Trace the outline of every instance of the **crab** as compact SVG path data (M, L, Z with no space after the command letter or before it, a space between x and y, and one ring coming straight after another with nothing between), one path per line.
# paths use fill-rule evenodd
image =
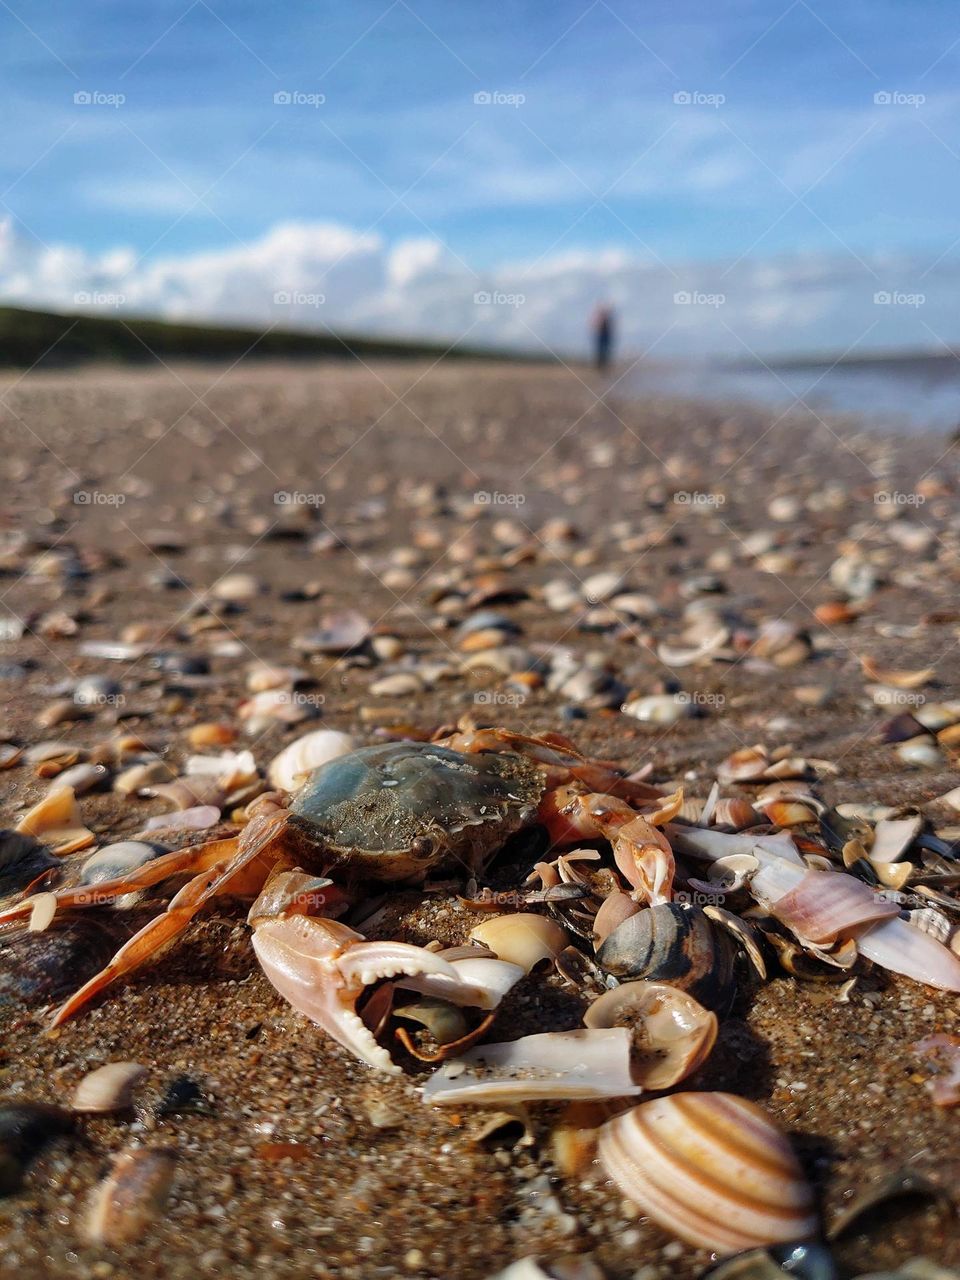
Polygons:
M92 907L175 880L187 879L162 912L122 946L110 962L56 1010L54 1027L72 1017L110 984L144 966L181 936L198 912L218 898L253 900L248 916L257 961L280 994L362 1060L386 1072L399 1070L357 1010L362 994L381 980L400 977L415 989L441 995L454 1004L495 1008L497 980L487 985L464 967L463 949L443 953L401 942L370 941L338 919L371 884L419 884L431 873L448 867L481 876L510 835L539 823L556 848L599 839L607 840L636 900L654 904L669 900L674 868L670 845L656 825L676 815L680 801L624 774L609 762L587 759L562 735L527 736L500 729L471 729L434 742L399 741L360 749L318 767L295 794L271 793L259 799L238 838L216 840L162 856L127 875L95 885L29 896L0 913L0 924L32 915L34 927L44 927L58 910Z

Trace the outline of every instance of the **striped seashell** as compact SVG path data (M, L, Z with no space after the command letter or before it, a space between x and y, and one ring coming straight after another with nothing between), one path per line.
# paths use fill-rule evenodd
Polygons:
M607 1122L601 1129L598 1149L603 1166L622 1191L656 1222L689 1244L725 1255L767 1244L804 1240L816 1234L818 1224L809 1187L789 1144L758 1105L728 1093L685 1092L649 1101Z

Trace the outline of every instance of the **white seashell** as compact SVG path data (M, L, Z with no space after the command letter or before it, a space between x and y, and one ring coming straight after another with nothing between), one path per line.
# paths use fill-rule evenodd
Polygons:
M85 1076L77 1086L73 1096L72 1107L76 1112L107 1113L126 1110L131 1106L134 1088L146 1073L146 1068L135 1062L112 1062L104 1065Z
M185 768L185 776L190 777L205 776L222 780L226 790L253 780L257 775L256 763L252 752L246 750L234 752L224 752L218 756L208 756L196 755L188 757Z
M158 849L147 843L139 841L122 841L97 850L83 864L80 875L80 884L91 885L129 874L160 855Z
M595 573L591 575L583 581L581 588L584 598L590 603L602 602L616 595L623 590L624 582L622 575L611 571Z
M874 831L874 839L868 854L869 860L873 863L892 863L898 861L906 852L920 831L924 821L919 813L911 816L896 819L892 818L883 818L877 822Z
M204 805L183 810L179 812L163 813L150 818L141 829L144 834L157 830L203 830L216 824L220 817L220 809L211 805Z
M394 674L384 676L371 684L369 691L372 696L396 697L416 694L424 689L423 683L419 677L412 672L399 672Z
M91 763L80 763L69 768L59 774L51 784L51 790L63 787L71 787L76 795L81 795L97 787L107 779L108 771L104 765Z
M866 930L857 939L858 949L862 955L885 968L936 988L960 992L960 958L939 941L899 917L892 917Z
M952 935L954 926L949 917L944 913L932 907L927 907L908 911L908 922L913 926L942 944L948 944Z
M492 1280L604 1280L603 1273L589 1257L578 1256L565 1259L557 1264L557 1269L551 1268L546 1270L532 1257L519 1260L489 1279Z
M759 1106L738 1096L719 1093L680 1093L647 1102L605 1123L599 1134L599 1159L622 1192L666 1229L692 1245L725 1255L767 1244L810 1239L818 1231L811 1193L790 1145Z
M448 960L456 974L456 982L443 974L429 973L395 980L398 987L436 998L443 999L457 1005L490 1011L497 1008L506 994L525 976L525 970L518 965L482 955L455 960L449 950L438 953L442 959Z
M474 927L469 934L471 938L492 950L500 959L520 966L527 973L544 960L550 960L551 964L569 943L569 936L560 925L546 917L531 913L518 913L493 917Z
M109 1174L94 1191L83 1233L89 1242L116 1247L138 1239L146 1228L161 1214L166 1206L175 1176L176 1154L172 1150L160 1148L142 1148L123 1152L115 1158Z
M692 714L692 701L688 695L672 694L644 696L624 703L621 708L622 713L644 722L659 724L672 724Z
M355 751L355 741L350 735L333 730L321 729L306 734L288 745L272 760L268 768L268 779L274 787L290 792L297 791L309 773L330 761Z
M584 1015L584 1025L594 1028L607 1028L626 1024L634 1033L633 1078L646 1089L656 1091L670 1088L698 1069L708 1058L718 1036L717 1016L682 989L657 982L643 980L624 983L606 992L591 1004Z
M625 1027L536 1034L512 1042L481 1045L446 1063L429 1079L424 1089L424 1101L436 1105L473 1103L482 1105L536 1099L593 1099L634 1096L642 1091L630 1074L630 1033Z
M904 763L920 768L931 767L936 767L944 763L944 758L933 740L927 737L915 737L899 744L896 748L896 753Z

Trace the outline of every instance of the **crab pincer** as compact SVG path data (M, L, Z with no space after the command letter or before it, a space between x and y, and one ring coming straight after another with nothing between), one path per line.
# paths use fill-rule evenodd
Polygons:
M298 1011L322 1027L335 1040L369 1065L392 1074L401 1072L385 1048L378 1043L357 1012L357 1003L367 988L380 980L402 976L437 975L461 986L459 975L450 963L427 949L395 941L368 941L360 933L335 920L303 913L312 906L320 905L330 880L309 878L295 871L275 877L256 901L247 918L253 930L252 943L262 970L275 989Z

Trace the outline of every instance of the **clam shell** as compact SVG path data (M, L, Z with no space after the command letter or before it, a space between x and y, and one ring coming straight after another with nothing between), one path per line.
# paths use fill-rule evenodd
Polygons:
M790 1145L759 1106L733 1094L719 1093L682 1093L649 1101L606 1123L601 1130L598 1149L601 1161L622 1192L665 1228L689 1244L725 1255L757 1246L808 1239L818 1231L811 1192Z
M92 1071L81 1080L74 1091L72 1107L76 1112L107 1113L127 1110L131 1105L133 1093L136 1085L146 1073L146 1068L135 1062L112 1062Z
M303 735L283 749L271 762L268 769L269 781L274 787L291 792L297 790L302 784L306 775L330 761L355 750L355 741L350 735L329 729L320 729Z
M568 936L562 926L547 918L530 912L497 916L484 921L471 930L470 937L493 951L499 959L520 966L528 973L542 961L549 960L552 964L569 943Z
M142 1148L123 1152L115 1158L110 1172L95 1190L90 1204L84 1233L88 1242L116 1247L137 1239L143 1232L164 1210L172 1187L176 1166L176 1154L171 1150L162 1148L152 1149Z
M95 842L94 834L84 826L76 803L74 790L70 787L62 786L55 789L24 815L15 830L42 838L49 846L52 852L61 856L87 848Z

